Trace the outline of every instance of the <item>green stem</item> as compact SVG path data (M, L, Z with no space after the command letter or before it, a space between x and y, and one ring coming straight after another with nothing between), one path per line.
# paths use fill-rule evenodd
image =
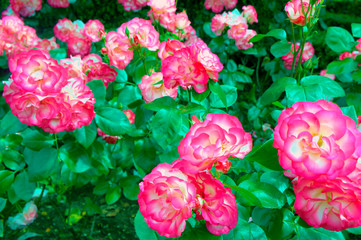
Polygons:
M294 67L295 63L295 60L297 56L298 55L294 53L293 58L291 72L291 77L293 77L294 70L295 66ZM294 29L294 25L291 21L292 30L293 40L293 48L294 46L293 50L294 52L295 46L295 36ZM291 49L292 51L292 48Z
M36 206L39 208L40 203L44 193L46 186L46 184L44 184L40 195L36 202Z

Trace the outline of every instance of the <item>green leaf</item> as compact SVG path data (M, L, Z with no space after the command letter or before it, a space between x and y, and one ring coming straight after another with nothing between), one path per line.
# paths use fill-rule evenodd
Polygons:
M223 106L227 106L227 99L226 95L224 91L218 83L213 81L210 81L210 82L209 86L212 93L218 96L218 97L221 101L223 104Z
M338 74L349 73L353 71L357 68L357 62L353 61L355 60L351 58L346 58L341 61L334 61L327 65L327 73L332 74Z
M106 193L105 200L108 205L114 204L117 200L118 201L121 195L121 188L117 185L113 187L109 187Z
M2 198L0 197L0 212L3 212L1 211L5 208L7 200L8 199Z
M247 160L256 162L267 168L272 169L270 170L282 171L284 170L280 165L278 160L277 149L273 147L273 139L266 141L261 147L257 148L253 148L253 150L244 158Z
M15 177L15 179L11 187L8 192L9 200L12 204L13 204L19 200L29 201L32 197L36 187L35 183L30 182L28 175L26 171L23 171Z
M329 27L327 30L326 37L325 41L326 41L327 46L331 48L333 51L337 53L350 52L352 51L352 43L355 43L354 39L350 33L346 30L340 27Z
M267 240L267 237L263 229L256 224L247 221L243 219L239 218L237 224L227 235L223 235L223 240L248 240L252 239L263 240Z
M211 23L209 22L207 22L203 24L203 29L206 34L210 37L212 38L216 38L217 36L211 29Z
M142 177L144 177L146 173L147 173L151 172L154 167L160 162L156 161L157 153L153 143L148 139L150 138L142 138L144 139L140 139L135 142L135 146L133 151L134 157L134 165Z
M19 237L17 240L25 240L35 237L39 237L43 235L37 233L31 232L26 232L26 233Z
M355 108L352 104L351 106L341 107L341 109L344 115L346 115L355 121L356 125L358 124L357 116Z
M207 98L210 93L210 88L207 88L206 91L205 91L201 93L199 93L195 92L193 88L192 89L192 99L193 99L198 102L202 102L205 98Z
M4 226L3 225L3 221L0 221L0 237L3 237Z
M49 51L50 57L57 60L58 62L59 63L61 59L63 59L67 57L67 54L65 49L63 48L56 48L54 49L53 49Z
M252 221L256 224L263 228L265 230L268 237L275 240L282 239L282 235L283 216L282 212L280 210L263 208L255 207L252 212Z
M190 103L186 106L180 107L178 110L183 114L187 114L201 111L204 112L207 110L201 105L194 103Z
M140 240L159 240L155 231L149 228L149 227L145 221L144 218L140 212L141 211L138 211L135 217L134 221L135 231L137 235Z
M7 168L8 168L15 171L23 169L25 167L25 163L22 155L18 151L11 149L4 149L6 150L2 150L2 160Z
M321 86L318 84L311 84L313 85L301 86L296 85L294 86L287 86L286 89L286 94L289 105L291 105L296 102L303 101L308 101L312 102L316 101L320 99L324 99L325 95L322 90L323 90Z
M267 37L272 37L276 38L280 40L287 40L287 35L284 29L274 29L265 34L258 34L254 36L254 37L249 40L249 42L255 42L259 41L264 38Z
M227 70L230 72L236 72L237 70L237 65L231 58L229 61L228 59L227 66Z
M361 24L359 23L352 23L351 25L352 31L352 33L353 37L357 38L361 38Z
M285 40L281 40L281 41L274 43L271 47L270 51L273 56L277 58L281 57L289 53L291 49L291 43L290 43Z
M262 207L267 208L274 208L278 209L282 208L285 204L286 202L286 198L277 188L272 185L267 183L263 183L258 181L254 181L253 179L247 179L249 180L242 181L239 185L239 187L242 187L249 191L260 200Z
M310 75L312 76L308 76L301 79L301 85L305 87L310 87L315 86L313 85L318 85L322 88L322 92L325 96L330 97L341 97L345 96L345 93L342 87L335 81L327 77L315 75ZM317 89L313 89L314 92ZM312 88L311 87L311 92L312 92Z
M4 52L3 50L3 53L0 57L0 68L4 69L8 69L8 61L7 56Z
M306 240L322 240L326 239L331 240L345 240L345 238L341 232L330 231L322 228L316 228L318 229L312 228L308 228L298 227L299 237L299 239Z
M119 136L125 134L130 130L130 126L129 121L125 114L120 110L115 108L107 107L103 107L98 109L95 118L97 124L100 129L107 134L113 136Z
M270 104L273 102L278 100L281 95L285 90L286 87L292 85L297 85L297 80L293 78L288 77L284 77L275 81L263 94L260 99L261 104L266 105Z
M268 172L265 172L265 173L261 175L260 181L266 183L270 184L276 187L279 191L283 193L289 186L290 184L290 182L288 178L284 176L283 171L272 171Z
M0 194L2 194L7 191L13 182L14 180L14 172L7 170L0 170Z
M154 111L158 111L162 109L168 110L175 109L176 109L177 105L177 104L174 99L168 96L163 96L165 97L158 98L151 102L144 104L144 108Z
M156 113L151 123L152 131L152 136L159 145L164 149L169 145L176 142L180 141L181 137L178 133L181 131L182 123L182 117L181 113L175 110L168 111L163 109Z
M60 148L59 155L60 159L65 162L65 163L69 169L73 172L77 173L81 173L86 171L91 168L91 160L88 155L86 151L82 146L71 143L69 143L64 145Z
M105 86L102 80L101 79L99 80L93 80L85 84L91 89L91 90L93 93L96 100L96 101L94 105L95 107L99 107L105 104L106 89Z
M74 135L76 139L83 147L87 148L93 143L96 138L97 134L97 130L96 125L94 121L92 121L91 124L84 126L83 127L79 129L75 129L74 134Z
M180 240L196 240L194 239L201 240L222 240L222 236L220 235L214 235L210 233L207 229L205 225L205 223L200 223L202 224L199 224L194 228L188 224L187 225L184 232L182 233L181 237L177 238Z
M361 94L359 93L348 93L346 97L346 101L348 105L353 105L355 108L356 112L358 116L361 116Z
M224 85L219 86L218 83L217 85L213 85L211 88L212 94L211 92L210 99L210 104L212 107L219 108L229 107L233 105L236 102L237 98L237 88L232 86ZM219 87L214 87L217 86Z
M56 171L58 165L57 156L57 150L53 148L44 148L39 151L40 152L30 150L26 148L24 152L24 154L25 160L28 165L28 172L29 180L33 182L42 180L47 178Z
M42 148L46 148L51 147L54 143L54 138L51 136L45 136L42 134L37 130L30 129L26 129L25 131L21 133L21 135L23 138L22 144L26 147L27 147L33 150L38 151L42 149Z
M17 133L22 131L28 126L22 123L21 123L17 117L13 115L11 111L8 111L8 112L0 122L0 136L3 136L9 134Z
M237 186L228 184L225 185L225 186L230 188L236 192L236 197L237 201L240 201L243 205L250 206L262 206L262 205L259 199L252 193L248 190L242 187Z
M140 177L133 175L129 176L128 176L120 180L119 186L122 187L124 196L128 199L134 201L138 199L138 195L140 191L139 186L139 182L141 181Z
M361 226L359 227L347 229L346 230L346 231L356 235L361 235Z

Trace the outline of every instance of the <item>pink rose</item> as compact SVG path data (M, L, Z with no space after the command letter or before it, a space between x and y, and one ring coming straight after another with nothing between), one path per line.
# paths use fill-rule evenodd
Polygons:
M128 39L126 39L122 38L119 34L113 31L107 33L105 47L106 45L107 52L109 59L110 65L114 66L120 69L124 70L125 68L130 62L133 58L133 51L128 49L132 48L131 47Z
M256 22L257 23L258 23L257 14L256 10L255 9L252 5L247 5L249 6L243 6L242 8L243 10L242 15L247 19L250 24L252 24Z
M303 63L310 59L314 54L314 49L311 43L310 42L306 42L304 46L304 47L301 59L302 63Z
M73 34L76 30L78 26L74 24L73 23L72 21L66 18L62 19L59 19L57 24L55 25L53 29L55 37L64 42L67 42L70 37L74 35Z
M283 110L278 120L278 124L275 128L273 146L278 149L279 162L284 169L288 170L297 175L309 179L316 179L321 176L325 176L330 179L333 179L340 176L345 176L355 169L356 163L361 154L361 133L357 130L355 122L350 118L342 113L339 107L335 104L322 99L315 102L297 102L291 107Z
M15 16L6 16L1 19L2 27L8 34L16 34L22 31L23 27L24 27L24 23L19 17Z
M28 17L33 15L36 12L34 11L39 11L42 7L42 0L26 0L28 1L20 0L10 0L10 6L14 12L24 17Z
M189 86L193 86L196 92L200 93L205 91L207 87L208 80L208 76L206 70L201 63L199 63L193 54L190 47L186 47L176 51L173 55L166 58L162 61L161 70L163 75L164 83L165 88L174 88L179 85L186 90Z
M203 172L196 175L196 180L198 184L198 188L201 191L197 191L197 195L199 195L203 203L201 207L201 216L198 216L198 219L203 218L206 222L206 226L210 233L215 234L215 235L228 234L229 231L236 226L238 221L238 217L237 204L234 196L230 189L224 187L222 183L218 180L214 178L207 172Z
M241 23L237 25L232 25L230 29L227 32L228 37L235 40L243 38L246 35L248 27L247 23Z
M225 28L227 19L226 15L222 14L217 14L212 18L211 25L211 30L218 36L220 36Z
M87 73L87 82L89 81L101 79L107 89L109 83L110 82L114 81L117 75L117 72L107 64L102 62L102 60L100 56L96 54L89 54L83 58L84 65L82 66L83 70L83 74Z
M222 11L224 7L226 10L232 9L236 6L237 2L237 0L206 0L204 4L206 9L211 9L214 13L218 13Z
M124 10L129 11L137 11L141 9L143 7L147 5L147 0L118 0L118 3L122 4L124 8Z
M169 96L173 98L177 97L178 89L178 85L174 88L166 88L163 83L158 83L163 80L163 74L160 72L155 72L150 75L149 77L148 75L143 76L141 81L138 85L141 91L143 98L146 102L151 102L155 99L160 98L164 96Z
M327 73L327 69L325 69L320 72L320 76L324 76L329 78L333 80L335 80L335 75L333 74L329 74Z
M127 117L129 121L130 124L134 124L135 120L135 115L132 110L124 110L123 112Z
M43 39L39 40L39 42L37 44L36 48L49 52L51 50L57 48L59 48L59 46L56 42L55 36L49 39Z
M47 0L48 4L53 7L56 8L65 8L69 7L69 0Z
M299 178L298 180L293 182L296 197L294 206L296 214L306 221L310 225L316 228L321 227L333 231L340 231L349 228L357 227L361 225L360 217L361 213L361 191L359 186L360 185L346 179L337 178L330 181L317 181L303 178Z
M88 55L90 53L92 41L88 38L85 36L81 37L71 36L67 41L68 50L67 51L68 56L74 56L79 55L83 57L86 55Z
M90 20L85 24L84 29L84 34L93 42L97 42L101 40L102 38L101 34L101 30L104 31L104 26L99 20L95 19L96 20Z
M166 41L161 42L159 48L158 57L162 60L166 59L165 58L174 54L174 52L178 51L180 49L185 47L185 44L182 42L178 40L174 39L169 39Z
M358 44L355 46L357 50L361 52L361 38L357 40Z
M205 122L200 122L194 115L193 118L194 123L191 127L189 131L179 144L178 149L179 154L182 161L181 163L184 168L191 172L198 172L207 169L211 169L215 161L225 162L231 156L238 158L243 158L252 148L252 142L251 135L245 132L238 118L227 114L208 114Z
M291 44L291 48L290 52L286 55L281 57L282 60L284 60L284 65L286 69L291 69L292 67L293 60L294 54L295 53L299 50L300 45L301 44L297 42L294 47L293 43ZM314 55L314 49L311 43L307 42L306 42L304 47L301 59L301 62L302 64L309 59ZM295 60L294 66L297 66L301 52L299 51Z
M306 25L305 24L305 17L307 20L307 22L311 21L316 11L316 6L319 4L320 0L318 0L316 4L312 7L312 11L311 12L310 0L303 0L301 4L301 0L291 0L286 4L285 9L287 15L292 23L302 26ZM304 13L308 13L307 12L309 8L308 16L304 16Z
M225 161L216 161L215 166L216 171L219 172L223 173L227 173L231 166L231 162L227 160Z
M116 144L117 140L122 138L118 136L112 136L105 133L99 128L97 128L97 134L102 137L103 140L110 144Z
M158 20L160 15L167 13L175 13L176 9L175 2L175 0L149 0L147 4L147 5L151 7L152 15L153 13L154 18Z
M190 26L191 23L188 18L188 16L184 11L180 13L177 13L175 16L175 24L177 29L184 29L189 26Z
M159 39L159 34L151 23L151 21L135 17L131 20L127 22L122 24L117 30L117 32L122 39L126 39L129 41L128 37L126 33L126 28L129 32L129 37L131 41L131 45L136 46L138 46L138 44L143 47L147 48L152 51L154 51L158 49L160 44Z
M257 35L256 31L247 29L246 33L242 38L238 39L235 40L235 43L238 48L238 49L242 49L245 50L252 47L253 45L253 43L249 43L249 40L256 35Z
M345 53L340 54L339 59L341 61L346 58L351 57L349 58L353 58L353 54L348 52L343 52Z
M174 237L179 237L184 230L186 225L186 220L192 216L192 209L195 205L196 191L195 186L190 181L189 177L178 169L166 163L162 163L152 170L152 172L144 177L142 182L139 184L140 192L138 196L138 200L140 211L149 227L157 231L162 236L171 238Z

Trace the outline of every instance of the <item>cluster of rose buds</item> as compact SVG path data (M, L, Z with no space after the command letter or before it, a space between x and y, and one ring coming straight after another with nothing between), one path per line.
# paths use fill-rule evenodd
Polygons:
M117 30L117 32L111 31L107 33L106 38L105 48L103 49L103 53L106 53L109 58L110 65L111 65L124 70L133 58L133 50L134 50L140 47L144 47L152 51L158 50L160 42L159 41L159 33L155 29L150 20L146 20L135 17L131 20L127 22L122 24Z
M254 43L249 43L249 40L257 34L254 30L248 29L248 24L258 23L257 14L255 8L251 5L247 6L243 6L243 12L239 14L238 10L231 12L224 12L223 14L219 14L215 15L212 19L211 26L211 30L217 35L221 35L226 26L229 26L230 28L227 32L229 38L235 40L235 43L238 48L245 50L252 47Z
M66 18L62 19L59 19L58 23L54 27L54 35L60 40L67 43L69 56L81 55L83 57L90 53L91 47L92 42L96 42L100 41L105 33L103 24L98 20L89 20L85 25L82 21L78 20L73 22Z
M360 185L361 167L359 162L361 154L361 134L358 130L355 121L343 114L341 110L336 104L322 99L315 102L297 102L293 106L282 111L274 133L274 147L278 149L279 162L286 171L286 176L292 176L294 189L296 195L295 206L295 212L309 224L317 228L322 227L326 229L338 231L349 228L361 226L360 214L361 210L361 190Z
M313 19L316 9L319 4L321 0L319 0L313 4L310 4L310 0L291 0L286 4L285 9L286 12L291 22L297 25L304 26Z
M141 9L143 7L147 5L147 0L118 0L118 3L122 4L124 8L124 10L129 11L137 11Z
M291 45L291 49L289 53L281 57L281 58L284 62L284 67L287 69L291 69L292 67L292 64L294 64L293 66L296 67L298 63L300 55L301 55L300 43L298 41L294 46L293 42ZM301 58L301 62L302 64L308 60L309 59L313 57L314 53L314 49L311 43L310 42L306 42L304 46ZM293 61L295 52L297 55L294 62Z
M208 114L206 120L202 122L193 116L194 123L178 147L180 157L171 164L163 163L154 168L151 173L144 177L140 185L140 192L138 198L138 202L140 206L140 211L149 227L157 231L161 236L172 237L179 237L185 229L186 220L192 216L192 211L196 212L196 219L205 220L207 229L214 235L226 234L236 226L239 217L234 194L218 180L213 177L210 170L214 164L217 171L226 173L230 167L229 156L242 158L252 149L252 140L250 134L245 132L237 117L226 114Z
M47 132L54 133L62 131L71 131L82 126L90 124L95 115L94 108L94 104L95 100L92 92L82 79L77 77L69 77L67 70L54 59L50 58L49 52L32 49L31 50L18 53L13 55L9 60L9 69L12 74L10 79L5 83L3 95L6 101L10 106L12 113L19 118L21 122L30 126L38 126Z
M196 92L200 93L204 92L207 88L208 79L210 78L215 81L218 81L218 73L224 68L217 55L213 54L206 44L202 41L197 41L187 47L177 40L168 40L164 43L162 43L162 48L159 52L159 56L162 60L161 69L163 76L164 86L168 89L176 88L177 86L181 86L182 88L187 89L191 86L195 89ZM163 50L166 49L166 52Z
M190 25L191 23L189 20L188 16L184 11L180 13L175 13L176 9L175 0L166 0L162 1L156 0L149 0L147 4L151 9L148 14L152 21L156 21L162 26L166 28L169 31L177 35L181 39L188 39L192 36L196 35L196 33L192 26Z
M102 139L106 142L110 144L116 144L117 140L122 138L120 137L122 136L112 136L105 133L99 128L97 128L97 134L102 137ZM124 110L123 112L127 117L129 121L130 124L134 124L135 120L135 115L132 110Z
M4 16L0 21L0 29L1 33L0 38L0 55L2 55L4 50L8 57L20 52L28 50L32 48L36 48L41 49L46 51L50 51L52 49L60 47L56 42L54 37L50 39L41 39L37 36L36 31L34 28L24 25L24 23L19 17L15 16Z
M204 4L206 9L211 9L214 13L218 13L222 12L224 8L227 10L233 9L237 4L237 0L206 0Z
M89 54L82 58L79 55L74 57L63 59L60 60L60 65L62 66L67 70L69 78L78 78L82 79L84 83L94 80L102 79L103 83L107 89L109 82L114 81L117 75L117 72L107 64L102 62L102 60L100 56L96 54Z

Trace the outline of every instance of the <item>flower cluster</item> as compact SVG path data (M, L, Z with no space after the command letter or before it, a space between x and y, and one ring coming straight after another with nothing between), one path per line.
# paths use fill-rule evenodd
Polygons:
M218 13L222 12L225 7L226 10L233 9L237 4L237 0L206 0L204 4L206 9L211 9L214 13Z
M235 117L225 114L209 114L204 122L200 122L197 118L193 117L194 123L185 137L180 143L178 148L181 159L177 159L171 164L163 163L154 168L151 173L144 177L140 185L140 192L138 198L138 202L140 206L140 211L144 217L149 227L157 231L160 235L168 237L178 237L185 230L186 220L192 216L192 211L195 211L197 220L205 220L207 229L214 235L226 234L237 225L238 213L235 198L230 189L225 188L223 184L211 175L210 170L214 163L221 163L222 167L217 168L222 172L229 170L230 164L227 158L231 156L243 158L252 148L252 141L249 133L245 133L239 120Z
M177 35L181 39L188 39L192 36L196 35L195 31L191 25L191 21L190 23L188 16L185 12L178 13L174 13L176 12L175 0L166 0L162 1L156 0L149 0L147 5L151 7L151 9L148 13L148 15L152 20L157 22L164 27L169 31Z
M124 8L124 10L129 11L137 11L141 9L143 7L147 5L147 0L118 0L118 3L122 4Z
M188 46L184 46L180 43L174 43L178 40L169 40L163 45L168 51L165 55L164 51L160 52L160 57L166 57L162 60L161 71L163 75L164 85L167 89L174 88L180 85L182 88L186 89L192 86L196 92L201 93L205 91L207 87L208 79L210 78L215 81L218 81L218 73L224 68L217 55L213 54L206 44L202 41L197 41Z
M36 11L40 11L40 10L42 7L42 0L26 0L28 1L20 0L10 0L10 6L13 11L18 15L20 15L24 17L32 16L35 12Z
M248 29L248 24L258 23L257 14L255 8L251 5L247 6L243 6L243 12L239 14L238 10L231 12L224 12L223 14L219 14L215 15L212 19L211 26L211 30L217 35L221 35L224 29L228 26L231 28L227 32L228 37L231 39L235 39L235 43L238 49L243 49L245 50L252 47L254 43L249 43L249 40L257 34L254 30Z
M10 106L12 113L19 118L20 121L30 126L40 126L44 131L53 133L63 131L71 131L82 126L90 124L95 115L94 108L94 104L95 100L91 91L85 84L82 79L75 77L69 78L66 69L60 65L56 60L51 58L48 52L41 50L32 50L21 52L16 54L9 59L9 69L12 74L10 79L5 83L3 95L6 101Z
M320 2L322 0L318 0L315 4L310 4L310 0L291 0L286 4L285 9L287 15L292 23L302 26L306 25L306 23L311 21L316 11L317 6Z
M67 43L68 49L68 55L70 56L81 55L82 57L89 54L90 52L92 42L96 42L100 41L104 33L104 27L102 23L98 20L90 20L85 24L79 20L73 22L66 18L62 19L59 19L58 23L54 27L54 35L60 40Z
M347 228L360 226L361 222L359 218L361 211L361 190L359 186L361 170L358 160L361 155L361 134L358 130L354 121L343 113L337 105L325 100L319 100L315 102L299 102L281 112L274 134L274 147L278 149L279 161L282 167L289 171L286 175L293 175L293 185L296 196L295 205L295 212L309 224L315 227L321 227L331 230L339 231Z
M293 42L291 45L291 49L289 53L281 57L284 62L284 67L287 69L291 69L292 67L293 60L295 52L296 54L297 52L297 56L294 63L294 67L297 66L301 52L302 51L301 62L302 64L308 60L309 59L313 57L314 53L314 49L311 43L310 42L306 42L304 46L303 51L300 49L300 44L298 41L294 46Z
M48 4L53 7L56 8L65 8L69 7L69 0L47 0Z
M82 58L79 56L63 59L60 60L60 64L67 70L69 77L79 78L83 80L84 83L94 80L102 79L103 83L104 83L105 87L108 87L109 82L114 81L117 75L116 71L105 63L103 63L101 57L96 54L89 54Z
M0 21L0 29L1 33L0 38L0 55L2 55L4 50L9 58L10 57L15 54L24 51L28 50L32 48L36 48L41 49L46 51L50 51L52 49L60 47L56 42L54 37L50 39L41 39L37 36L36 31L34 28L24 25L24 23L19 17L15 16L4 16Z
M109 32L106 36L105 49L102 51L108 55L110 64L120 69L124 69L130 62L133 58L133 50L140 47L144 47L152 51L158 50L160 42L159 41L159 33L155 29L151 23L151 21L142 19L136 17L131 20L127 22L122 24L117 30L117 32L113 31Z

